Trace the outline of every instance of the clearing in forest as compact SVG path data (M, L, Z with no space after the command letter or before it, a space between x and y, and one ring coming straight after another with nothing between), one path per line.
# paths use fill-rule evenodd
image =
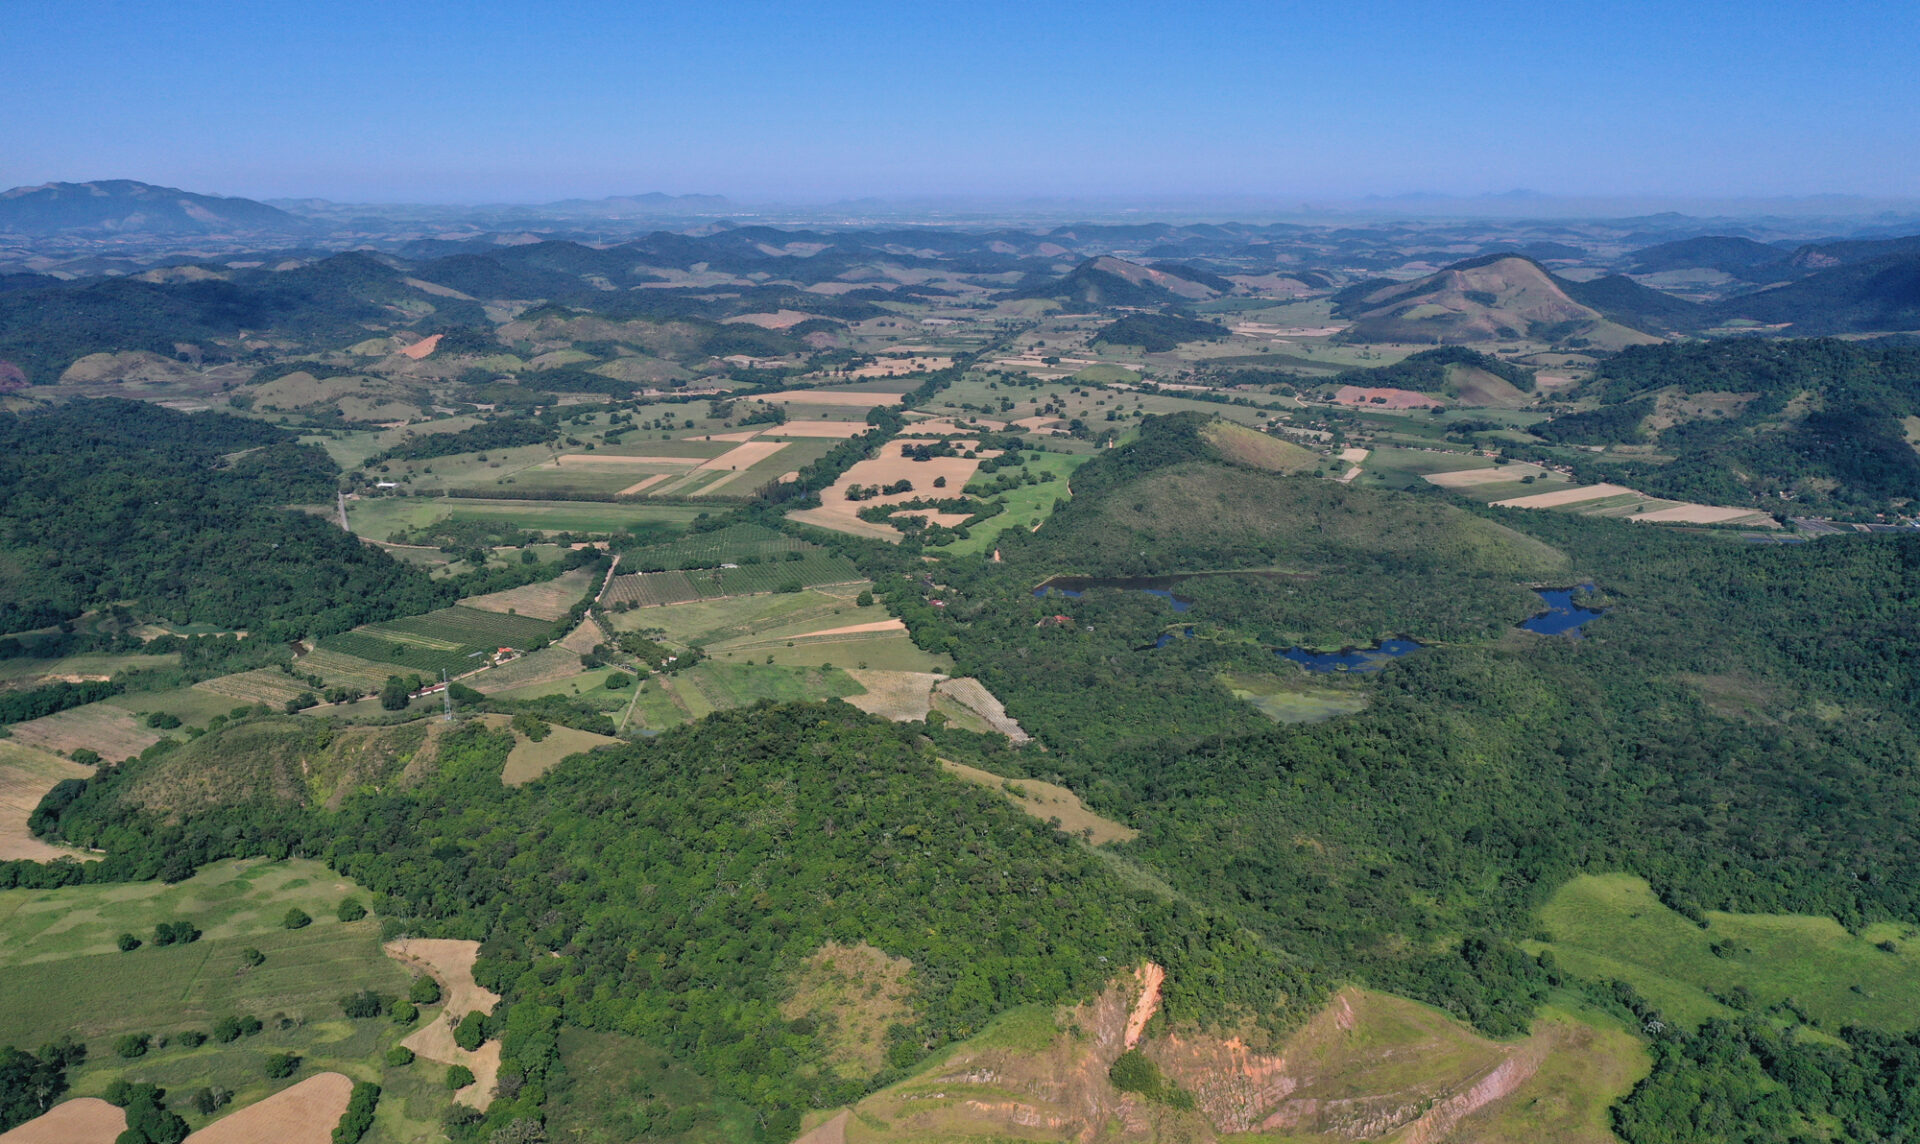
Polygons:
M566 572L552 580L465 599L461 603L467 607L498 613L513 613L548 621L557 621L564 617L594 583L595 572L582 568Z
M900 455L901 442L891 441L881 446L880 455L857 462L821 494L821 507L789 513L790 519L829 529L897 543L902 534L885 524L861 520L859 510L876 505L898 504L918 498L935 499L958 496L978 470L980 460L999 454L988 450L973 457L935 457L925 461L915 461ZM890 486L902 481L910 483L908 491L873 496L859 501L848 500L847 492L855 486L870 489ZM976 442L955 441L954 446L963 450L975 448ZM945 486L935 487L935 481L944 478Z
M1071 790L1058 785L1027 778L1011 779L943 758L940 766L956 776L1001 793L1027 814L1043 822L1055 822L1060 832L1083 838L1092 845L1129 841L1138 836L1139 831L1090 811Z
M420 1057L446 1065L463 1064L472 1071L476 1082L457 1091L454 1100L470 1107L483 1109L492 1098L499 1071L501 1046L498 1040L487 1041L475 1052L460 1049L453 1039L453 1027L471 1011L490 1013L499 1002L500 996L476 984L471 971L478 956L479 942L448 939L401 939L387 944L386 952L400 962L431 974L442 986L444 1008L440 1014L423 1019L421 1028L401 1042Z
M506 760L502 775L503 785L517 786L538 778L567 757L621 741L615 738L554 724L550 726L547 735L537 743L516 732L516 744Z
M1202 436L1218 453L1235 462L1274 472L1296 472L1315 467L1323 458L1306 448L1233 422L1217 420L1209 423L1202 429Z
M790 975L792 991L781 1006L781 1015L789 1020L813 1019L822 1031L820 1037L826 1059L835 1072L850 1079L865 1079L885 1069L889 1027L913 1024L911 962L864 943L850 946L830 941L804 960Z

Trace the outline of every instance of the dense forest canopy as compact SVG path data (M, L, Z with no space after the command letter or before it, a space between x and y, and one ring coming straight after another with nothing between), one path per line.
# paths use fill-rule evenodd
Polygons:
M282 429L220 413L186 415L144 402L98 399L25 414L0 414L0 578L0 633L26 631L72 619L88 608L127 600L175 621L254 630L269 639L346 629L358 623L430 609L446 594L421 574L370 548L325 519L281 506L332 501L338 469L321 449L298 444Z

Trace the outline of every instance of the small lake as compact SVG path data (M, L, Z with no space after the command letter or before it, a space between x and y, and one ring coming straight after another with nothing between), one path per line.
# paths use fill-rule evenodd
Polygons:
M1394 638L1382 641L1372 649L1347 649L1337 652L1315 652L1299 647L1275 651L1276 655L1316 672L1364 672L1380 670L1390 660L1420 649L1422 645L1410 639Z
M1035 598L1044 598L1052 591L1070 598L1080 598L1089 589L1097 588L1143 592L1169 600L1175 613L1184 613L1192 607L1193 601L1175 594L1171 588L1185 578L1181 576L1122 578L1107 578L1061 576L1051 578L1032 591Z
M1156 640L1153 647L1157 649L1167 647L1178 638L1192 638L1194 634L1194 628L1188 625L1181 633L1168 632L1162 633Z
M1586 607L1578 601L1594 593L1594 584L1584 584L1574 588L1536 590L1536 594L1548 605L1548 611L1524 621L1519 625L1523 630L1546 635L1565 634L1577 639L1581 637L1581 626L1603 614L1605 610Z

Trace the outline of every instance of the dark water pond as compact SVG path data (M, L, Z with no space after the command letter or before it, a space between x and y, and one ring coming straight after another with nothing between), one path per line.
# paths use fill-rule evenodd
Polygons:
M1348 649L1337 652L1315 652L1299 647L1275 651L1276 655L1317 672L1363 672L1380 670L1390 660L1419 649L1422 645L1410 639L1393 638L1382 641L1372 649Z
M1604 609L1595 609L1583 606L1579 601L1594 592L1594 585L1587 584L1568 589L1545 589L1535 591L1548 605L1548 611L1520 623L1522 629L1540 634L1566 634L1576 639L1581 637L1580 627L1604 613Z
M1154 649L1163 648L1171 644L1177 638L1192 638L1194 634L1194 628L1188 625L1181 633L1167 632L1163 633L1155 640Z
M1035 598L1044 598L1052 591L1071 598L1080 598L1088 589L1097 588L1144 592L1167 599L1176 613L1184 613L1192 607L1193 601L1175 594L1171 588L1185 578L1180 576L1162 577L1106 578L1062 576L1051 578L1032 591Z

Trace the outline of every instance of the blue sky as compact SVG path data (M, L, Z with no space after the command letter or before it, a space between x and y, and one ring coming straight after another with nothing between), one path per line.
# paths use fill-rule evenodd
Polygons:
M793 202L870 195L1335 197L1425 191L1474 195L1521 187L1566 195L1765 196L1832 193L1920 199L1920 5L1901 3L1206 2L1106 3L529 3L0 0L0 185L122 176L221 193L373 201L505 202L663 190Z

